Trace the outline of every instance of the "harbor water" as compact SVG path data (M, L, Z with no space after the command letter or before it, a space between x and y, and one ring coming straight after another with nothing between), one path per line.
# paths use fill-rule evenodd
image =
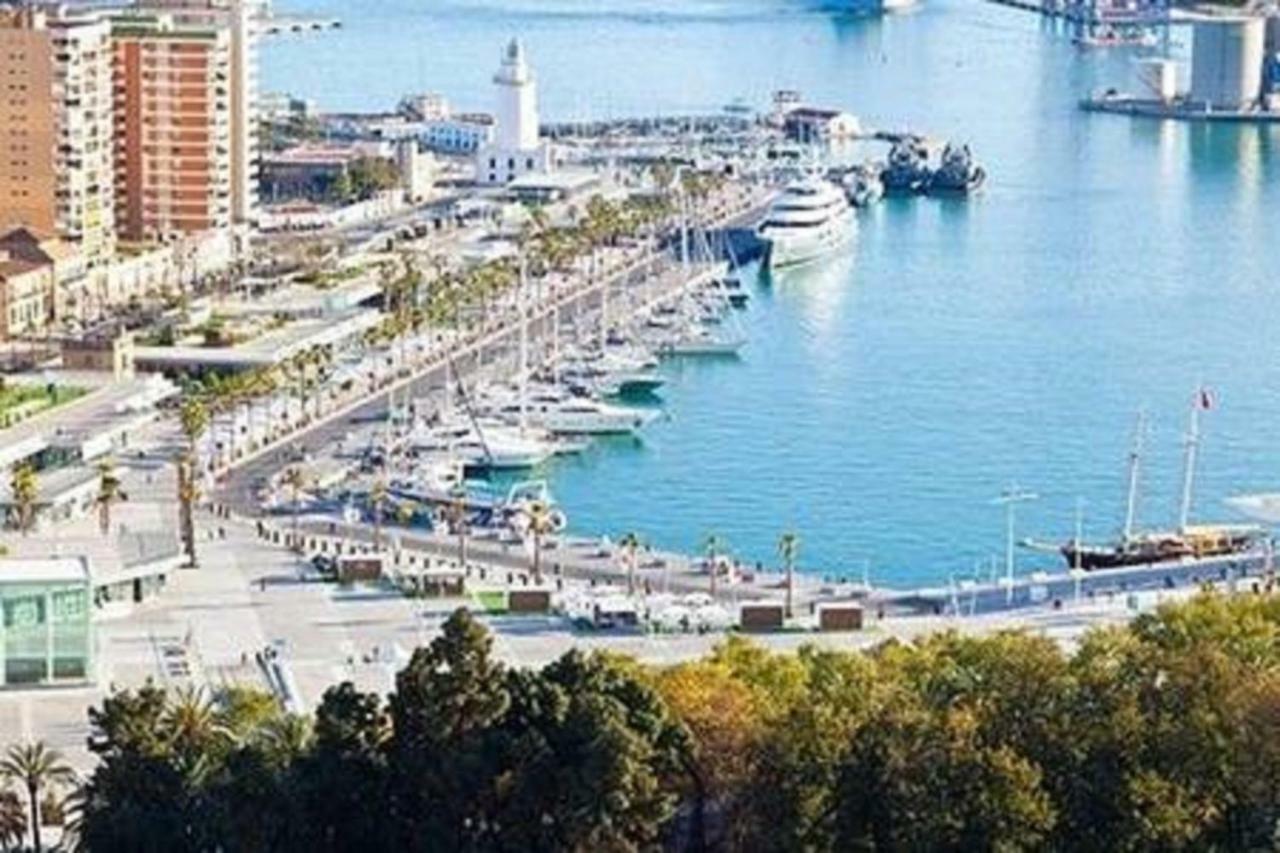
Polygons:
M601 441L580 457L558 460L547 473L575 531L614 535L633 530L657 545L693 550L713 531L744 561L774 563L777 536L788 528L801 534L801 570L858 577L869 560L873 582L904 587L943 582L1003 553L1004 515L993 499L1012 482L1039 495L1018 508L1018 536L1070 537L1081 498L1086 535L1115 533L1123 511L1124 465L1136 410L1145 406L1152 420L1138 518L1166 525L1175 519L1186 411L1198 382L1215 389L1218 407L1205 415L1194 515L1234 519L1223 498L1280 486L1280 343L1272 320L1280 315L1280 128L1192 125L1083 113L1075 102L1097 87L1129 85L1135 51L1079 51L1066 32L1026 12L963 0L928 0L913 13L878 19L844 17L798 1L691 2L677 0L493 0L482 2L276 0L280 10L340 16L342 31L271 39L263 51L263 86L315 99L324 109L378 109L413 91L443 91L461 108L489 107L489 76L502 42L513 33L525 39L538 76L544 119L566 119L714 110L740 96L763 107L774 88L797 88L812 102L845 107L876 128L906 128L969 142L991 176L981 194L970 201L890 200L859 216L859 234L847 254L826 264L769 277L746 271L754 299L740 316L750 340L740 359L672 362L663 395L669 417L647 428L642 439ZM1051 555L1023 554L1020 569L1058 565Z

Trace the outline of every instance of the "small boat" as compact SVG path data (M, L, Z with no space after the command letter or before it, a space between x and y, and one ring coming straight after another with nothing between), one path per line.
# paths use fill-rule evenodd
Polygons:
M931 172L928 165L928 150L919 139L908 137L894 143L889 153L887 163L880 173L880 177L885 195L908 195L923 192L928 186L931 176Z
M986 173L982 166L975 163L968 145L948 143L943 152L939 168L932 173L926 188L928 193L936 195L966 195L979 189L985 181Z
M1156 34L1150 30L1139 27L1123 28L1111 26L1098 30L1090 31L1073 37L1072 44L1081 48L1138 47L1154 47L1159 43Z
M842 180L848 200L856 208L867 208L880 200L885 192L885 187L878 170L865 166L860 166L846 173Z
M745 343L745 339L735 335L717 335L704 327L691 324L689 327L659 344L658 353L665 356L716 356L735 355Z

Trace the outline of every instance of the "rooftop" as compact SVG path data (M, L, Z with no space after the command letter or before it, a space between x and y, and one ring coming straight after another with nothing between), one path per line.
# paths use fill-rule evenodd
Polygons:
M0 586L15 584L84 583L88 581L90 574L88 560L83 557L60 557L58 558L0 558Z

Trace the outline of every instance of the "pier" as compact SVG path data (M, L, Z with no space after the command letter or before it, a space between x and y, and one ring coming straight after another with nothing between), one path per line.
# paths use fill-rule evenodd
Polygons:
M947 585L906 591L873 590L868 599L873 605L895 613L928 613L957 616L993 613L1036 607L1058 607L1145 593L1199 586L1206 583L1248 584L1274 575L1274 555L1270 548L1246 554L1091 571L1077 570L1032 572L1012 579L1003 578L986 582L958 579Z
M1097 0L987 0L996 4L1026 11L1084 26L1108 25L1127 26L1156 26L1171 23L1171 4L1164 0L1155 0L1140 5L1136 8Z

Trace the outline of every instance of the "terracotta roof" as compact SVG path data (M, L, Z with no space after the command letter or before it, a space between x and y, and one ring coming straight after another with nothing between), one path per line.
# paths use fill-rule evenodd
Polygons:
M55 262L71 259L78 255L78 249L73 245L59 238L55 235L25 226L20 226L0 234L0 249L7 250L15 256L32 261Z
M2 258L0 262L0 281L5 281L16 278L46 266L47 262L39 262L16 258Z

